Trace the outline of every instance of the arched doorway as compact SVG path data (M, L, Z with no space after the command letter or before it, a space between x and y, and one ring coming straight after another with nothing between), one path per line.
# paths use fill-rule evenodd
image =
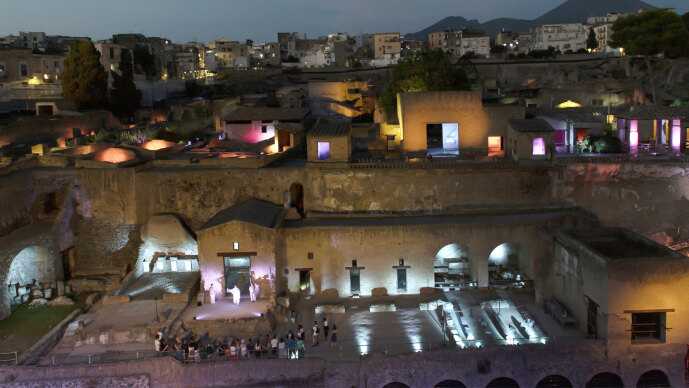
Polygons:
M652 370L646 372L640 376L636 386L638 388L660 388L671 387L668 376L662 371L658 370Z
M562 376L558 375L551 375L545 377L537 384L536 388L572 388L573 386L570 381L566 378Z
M485 387L488 388L519 388L519 384L514 380L510 378L505 377L501 377L493 380Z
M617 375L613 373L606 372L602 372L592 377L586 385L586 388L624 388L624 384L621 378Z
M393 382L385 385L383 388L409 388L409 386L405 384L397 382Z
M28 246L17 253L12 259L9 270L5 279L5 284L7 288L11 305L21 304L27 300L32 285L37 285L42 282L52 282L58 279L58 275L56 265L56 259L52 253L44 247L40 246Z
M436 384L434 388L466 388L466 387L462 382L455 380L445 380L441 382L437 384Z
M468 285L472 280L468 249L456 243L452 243L443 247L438 251L434 260L434 283L436 288L457 288Z
M503 285L523 285L523 276L520 271L520 249L516 244L504 243L495 247L488 257L489 280L489 284L498 286Z
M304 192L303 185L299 183L293 183L290 187L289 194L290 192L290 203L292 207L296 208L300 215L304 216Z

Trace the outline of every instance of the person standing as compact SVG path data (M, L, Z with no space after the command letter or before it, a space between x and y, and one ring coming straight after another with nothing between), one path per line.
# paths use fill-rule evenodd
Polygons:
M271 353L271 354L273 358L277 358L278 345L278 341L277 336L274 335L270 341Z
M337 326L335 325L333 325L332 329L331 342L330 340L331 347L336 347L337 345Z
M287 345L288 355L288 359L294 359L298 358L297 353L297 342L295 338L292 334L291 331L289 335L288 334Z
M305 331L302 325L301 324L298 326L297 335L297 339L304 341L305 339Z
M314 324L312 328L312 346L316 347L319 343L319 329L318 322L314 320Z
M328 316L324 316L322 323L324 335L324 340L327 342L329 338L329 323L327 317Z

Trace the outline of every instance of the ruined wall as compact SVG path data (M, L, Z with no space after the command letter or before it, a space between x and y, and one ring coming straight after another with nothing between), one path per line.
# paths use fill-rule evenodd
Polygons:
M552 187L556 198L572 203L595 213L605 225L626 227L645 235L660 239L667 237L675 241L689 238L689 167L678 163L648 162L628 163L586 163L570 164L560 171L553 171Z

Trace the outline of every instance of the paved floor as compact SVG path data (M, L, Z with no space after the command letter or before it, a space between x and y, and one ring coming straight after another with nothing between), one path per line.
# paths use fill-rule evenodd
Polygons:
M208 320L231 319L259 317L267 311L270 305L269 302L261 300L252 303L247 301L242 301L239 305L235 305L232 301L231 297L224 297L217 299L215 304L206 304L196 307L191 307L184 312L183 319L185 321L194 319L194 317L199 320Z
M199 280L200 272L169 272L167 273L146 273L142 275L132 283L120 291L120 295L129 295L132 300L142 300L161 299L165 293L189 293L194 286Z

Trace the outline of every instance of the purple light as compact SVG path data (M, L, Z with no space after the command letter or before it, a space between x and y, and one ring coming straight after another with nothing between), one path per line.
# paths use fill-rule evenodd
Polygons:
M678 119L674 119L673 118L672 123L671 144L674 151L679 151L681 143L681 135L680 120Z
M532 155L535 156L542 156L546 155L546 150L544 138L537 138L533 139L532 144Z
M630 148L634 148L634 149L638 147L639 136L638 133L638 120L631 120L630 123L630 127L629 129L630 133L629 138L629 142Z
M328 142L318 142L317 145L317 160L328 160L330 157L330 143Z

